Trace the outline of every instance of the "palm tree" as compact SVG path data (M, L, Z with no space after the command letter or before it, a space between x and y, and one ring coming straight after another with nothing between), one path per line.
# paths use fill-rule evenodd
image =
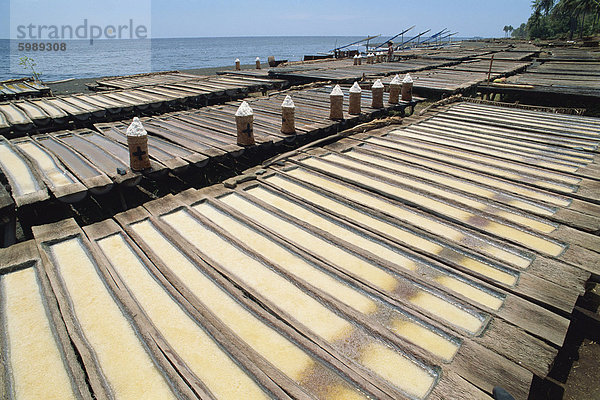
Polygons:
M533 0L532 3L532 8L533 8L535 12L539 12L541 14L543 11L544 16L547 16L554 6L555 2L555 0Z
M505 37L509 36L508 35L508 30L509 30L507 25L506 24L503 28L503 30L505 33Z

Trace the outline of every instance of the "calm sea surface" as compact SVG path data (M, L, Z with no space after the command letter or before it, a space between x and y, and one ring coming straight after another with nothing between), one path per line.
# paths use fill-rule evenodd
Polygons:
M0 80L31 75L19 62L25 55L36 62L35 70L42 73L42 80L51 81L72 78L85 78L120 75L168 70L214 67L233 65L235 59L239 58L242 64L254 64L257 55L265 64L268 56L294 61L301 60L304 55L330 51L337 45L341 46L361 39L361 37L243 37L134 40L96 40L91 45L89 41L37 42L26 42L15 40L0 40Z

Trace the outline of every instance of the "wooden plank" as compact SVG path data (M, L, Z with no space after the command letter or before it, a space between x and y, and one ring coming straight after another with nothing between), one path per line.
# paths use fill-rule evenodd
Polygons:
M171 299L160 283L148 274L147 269L154 268L150 261L127 235L119 227L115 221L108 220L88 226L84 229L91 242L92 251L100 258L106 267L104 278L133 318L139 313L144 313L156 334L162 337L161 351L173 358L171 362L194 392L201 397L217 398L225 394L236 393L243 387L250 389L255 386L253 379L257 380L267 391L280 398L285 399L289 397L263 373L236 344L231 332L222 331L212 326L211 322L205 320L195 312L196 319L187 314L189 309ZM224 377L217 378L214 374L205 374L204 381L200 378L209 360L230 363L247 381L239 380L240 388L231 390L221 382ZM176 330L169 329L170 321L166 321L163 309L172 310L173 320L178 319L181 328ZM136 260L127 264L128 272L123 271L123 261L114 256L119 252ZM193 340L194 335L199 339L191 343L185 343L178 340L181 335ZM143 296L145 291L152 291L152 297ZM121 242L122 246L116 248L115 243ZM107 247L102 247L102 242L108 242ZM197 357L206 357L203 363ZM136 284L133 280L142 282L141 286ZM206 354L202 354L202 347L206 348ZM156 303L160 307L150 309ZM214 364L216 371L221 367ZM197 346L194 350L186 347ZM250 371L251 379L245 371ZM221 345L226 351L220 350ZM203 332L209 333L203 337ZM235 364L241 364L241 368ZM113 240L119 238L117 242Z
M86 133L86 130L77 130L73 131L66 131L49 134L52 138L76 153L93 165L111 179L113 182L127 186L134 186L138 184L141 179L141 174L133 171L129 168L129 162L125 163L102 148L86 140L76 133Z
M84 199L87 194L87 188L72 174L62 165L58 158L41 146L31 138L19 139L12 141L13 146L36 167L37 171L46 185L57 199L66 203L75 203Z
M83 157L69 147L59 141L48 135L37 135L32 137L36 142L52 153L54 157L58 158L69 170L74 175L85 185L88 190L94 194L103 194L108 192L112 187L113 183L111 179L93 164L88 161Z
M413 318L421 319L453 337L470 337L463 330L454 327L436 316L417 308L410 303L400 300L398 296L391 293L385 293L374 283L368 282L355 274L349 272L347 268L328 263L314 251L320 248L307 249L296 242L291 243L288 239L288 234L284 237L270 229L266 228L253 221L251 226L261 232L274 241L306 259L312 264L320 267L331 274L348 283L392 305L398 310L405 312L412 313ZM209 188L198 192L186 191L176 197L193 206L210 199L210 204L218 205L219 209L232 213L231 209L220 203L215 203L212 199L216 196L223 193L223 189L215 189ZM494 320L494 329L509 330L511 336L519 336L542 354L552 354L551 350L542 342L529 336L525 332L518 333L519 329L513 328L499 320ZM542 375L548 371L548 365L539 369L544 364L539 364L539 354L530 356L525 352L518 352L517 361L538 374L546 368ZM499 348L500 341L497 345L491 344L490 348L495 349L501 354L515 361L515 355L503 348ZM226 235L229 240L237 243L241 240L239 237L225 234L222 228L214 228ZM245 239L240 245L246 247L258 241ZM276 254L270 251L255 256L261 258L270 257L266 254ZM322 280L313 278L310 283L314 285ZM549 355L549 364L554 356ZM191 211L197 216L202 219L197 212ZM542 350L539 345L547 348ZM242 220L251 223L246 218ZM343 265L350 265L347 261Z
M201 258L194 254L189 247L182 244L177 235L172 235L168 227L153 217L144 209L138 208L119 215L116 218L136 242L147 254L176 291L175 296L183 296L196 308L194 312L209 313L205 318L217 324L228 325L237 332L241 339L249 340L248 344L261 344L242 328L245 322L252 324L254 333L260 332L273 340L273 351L287 353L289 358L298 353L293 346L298 346L318 365L323 359L328 365L318 366L316 373L324 373L323 382L314 384L312 372L308 379L302 378L299 384L314 394L316 390L321 392L338 379L325 369L331 368L348 379L352 384L361 386L368 392L379 397L388 398L382 391L331 355L297 332L293 328L264 310L258 303L254 302ZM285 360L272 353L270 348L258 347L253 348L272 362L274 366L285 364ZM172 258L167 259L155 246L168 245L169 249L163 249L172 255L176 254L178 258L184 257L179 261ZM184 275L185 270L180 267L190 262L196 278L188 273ZM160 236L148 235L146 229L137 229L141 225L146 225ZM218 307L221 311L215 312L217 304L225 304L225 308ZM196 280L197 276L205 276L201 281ZM277 338L281 336L285 338L283 342ZM282 350L282 346L286 346L288 350ZM206 282L199 286L198 282Z
M3 349L1 357L3 371L0 375L0 398L13 398L16 394L15 384L21 385L18 390L29 389L40 394L40 390L47 395L58 394L62 391L81 399L92 399L84 374L72 345L49 282L42 267L40 257L34 241L28 241L17 244L6 249L0 249L0 283L11 285L6 279L13 273L20 273L18 281L26 286L19 286L23 291L18 294L21 305L30 304L32 308L22 308L23 313L31 313L28 318L33 318L35 309L41 309L44 316L37 315L36 324L37 336L22 336L18 340L33 341L40 340L39 344L30 343L31 361L26 367L13 364L16 360L10 360L10 349L5 348L9 342L5 334L10 334L7 322L7 310L3 310L0 320L2 320L0 335L2 339L0 345ZM51 357L56 355L64 370L54 370L51 378L58 385L63 384L69 387L48 386L43 388L31 388L32 382L25 382L26 378L22 374L24 370L30 375L47 375L47 371L39 371L45 366L50 366ZM6 285L0 291L0 296L3 300L2 305L6 304ZM13 368L20 369L19 382L14 382ZM11 326L27 326L27 321L12 321ZM36 364L34 356L41 356L45 358L41 364ZM53 348L41 348L44 344L45 339ZM34 290L30 292L25 291L28 287ZM12 292L19 288L11 288ZM39 350L46 353L40 355Z
M155 202L151 204L147 204L146 207L152 208L154 213L160 215L164 212L168 212L168 208L178 208L177 204L174 204L173 200L169 199L169 201L163 201L162 204ZM398 396L404 399L404 396L399 393L387 384L384 382L380 382L376 375L369 373L363 369L362 374L368 373L368 378L373 383L377 382L377 386L381 389L386 388L389 394L390 390ZM260 294L251 289L247 286L245 286L245 290L250 290L253 296L258 296L255 298L260 298L260 302L264 304L268 304L270 309L272 307L277 309L271 302L265 299L264 294ZM326 346L325 349L330 348L331 345L315 336L310 330L303 334L309 337L314 341L318 341L320 347ZM277 311L279 315L285 315L285 319L289 321L294 321L293 323L297 330L302 328L303 332L306 328L292 317L281 311ZM234 279L230 273L226 272L226 268L221 264L217 262L211 261L210 264L219 269L223 273L227 274L232 279L239 281L239 277ZM341 359L346 363L352 364L348 359L344 360L339 347L333 346L338 350L327 350L330 352L334 351L335 356ZM193 248L192 251L196 252L199 256L203 250ZM184 237L180 236L176 236L178 241L182 241ZM202 218L195 214L194 214L194 218ZM192 213L195 211L189 210L187 211ZM205 254L202 258L207 259ZM207 224L206 223L203 219L203 224ZM210 229L216 229L214 226ZM172 228L168 229L173 232Z
M39 174L27 158L22 157L9 141L0 135L0 149L1 153L0 162L0 167L7 179L11 188L11 194L17 207L33 204L47 200L49 197L46 186Z
M111 283L102 280L100 273L104 273L106 267L90 245L87 239L74 220L70 219L53 224L35 227L33 231L45 271L48 276L59 305L69 335L80 356L92 389L96 398L111 398L117 389L149 395L148 390L167 398L176 398L175 392L187 397L198 396L177 373L171 355L162 351L162 338L158 335L154 335L142 312L129 319L125 317L125 305L116 301L111 294L112 286L103 286ZM91 298L77 291L76 280L78 276L87 276L86 282L96 296ZM101 304L101 308L91 308L83 301L84 297L93 303ZM125 346L129 347L125 353L114 353L113 349ZM75 274L73 268L75 261L80 272ZM112 344L106 348L101 345L107 341ZM123 361L127 364L128 369L123 369Z

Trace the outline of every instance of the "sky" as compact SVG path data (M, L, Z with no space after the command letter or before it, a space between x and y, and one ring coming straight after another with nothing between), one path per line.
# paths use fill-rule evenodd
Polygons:
M434 32L447 28L462 37L502 37L504 25L518 26L527 20L531 12L531 0L507 0L501 1L479 0L397 0L393 1L323 0L254 1L226 0L214 1L200 0L0 0L0 38L16 37L16 25L33 23L38 25L79 24L85 19L102 27L123 23L131 19L146 26L151 38L183 37L262 36L361 36L376 34L391 36L415 24L415 32L430 29Z

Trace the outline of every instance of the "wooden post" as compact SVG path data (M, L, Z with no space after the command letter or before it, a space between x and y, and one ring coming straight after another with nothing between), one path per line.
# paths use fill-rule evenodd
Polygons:
M268 56L268 63L270 67L276 67L277 64L274 56Z
M256 57L255 64L256 62L256 69L261 69L261 62L259 57Z
M241 71L241 66L240 61L241 60L237 59L235 61L235 69L239 71L240 69Z
M126 133L130 160L130 168L135 171L141 171L151 167L148 152L147 133L138 117L134 117L133 121L127 129Z
M361 65L362 63L362 55L359 54L357 60L358 58L358 65Z
M361 94L362 90L356 81L351 88L349 92L350 92L349 99L349 107L348 112L352 115L357 115L361 113Z
M490 82L491 74L494 58L494 54L491 55L491 56L489 68L488 72L487 81L487 86L489 86Z
M391 104L398 104L402 85L402 82L398 75L395 75L395 76L390 83L389 96L388 103Z
M374 83L371 88L372 92L372 103L371 107L374 108L383 108L383 102L384 86L379 78Z
M253 131L253 111L247 102L243 101L236 112L235 117L237 129L237 144L241 146L250 146L255 144L255 141Z
M335 120L341 120L344 118L343 113L343 98L344 96L340 86L336 85L330 94L330 119Z
M412 101L412 97L413 81L412 77L407 73L402 82L401 96L402 100L407 101Z
M296 134L295 127L295 105L291 97L287 95L284 100L282 104L282 123L281 132L285 134Z
M358 65L358 55L355 55L353 58L353 65Z

